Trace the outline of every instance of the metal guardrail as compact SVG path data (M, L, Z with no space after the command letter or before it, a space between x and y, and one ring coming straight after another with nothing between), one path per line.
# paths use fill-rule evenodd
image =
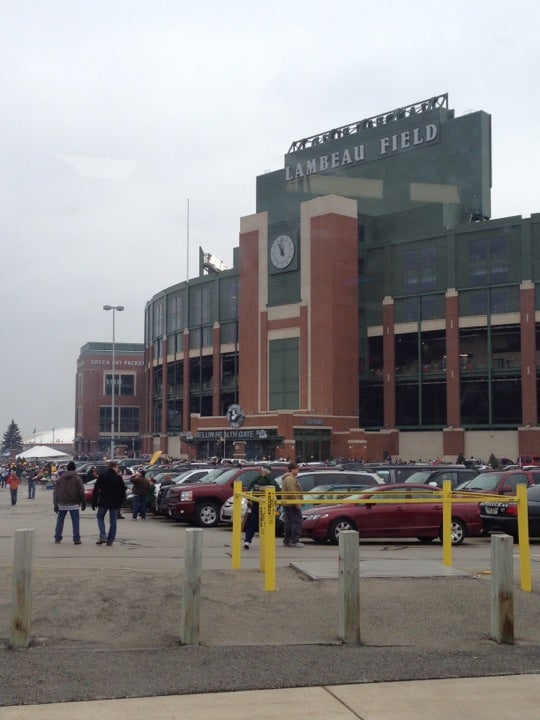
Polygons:
M261 572L265 572L265 590L275 590L275 534L276 490L270 486L258 493L243 491L241 481L234 482L233 518L232 569L241 568L241 536L242 514L241 503L243 497L259 503L260 568ZM484 493L463 492L459 493L452 492L450 481L445 481L441 492L433 492L431 497L421 498L403 498L403 489L385 492L385 498L350 499L351 493L341 499L332 500L330 504L394 504L399 493L399 503L410 504L426 504L441 501L443 514L442 532L443 550L443 564L452 568L452 550L451 537L452 505L469 503L475 500L479 502L501 501L501 496ZM520 568L520 585L522 590L531 592L530 544L529 540L526 485L517 485L516 496L504 496L504 502L515 502L518 507L518 521ZM328 505L328 500L307 497L305 492L300 500L297 493L289 493L279 492L279 501L280 505L295 504Z
M356 134L372 128L390 124L406 117L412 117L439 108L448 108L448 92L430 98L407 105L373 116L365 118L359 121L294 141L290 145L288 154L316 146L329 141Z

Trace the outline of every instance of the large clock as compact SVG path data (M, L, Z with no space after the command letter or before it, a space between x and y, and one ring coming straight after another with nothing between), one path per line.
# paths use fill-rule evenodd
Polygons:
M283 269L289 266L293 259L295 251L295 246L294 242L290 236L282 234L273 241L270 250L270 258L273 265L279 269Z

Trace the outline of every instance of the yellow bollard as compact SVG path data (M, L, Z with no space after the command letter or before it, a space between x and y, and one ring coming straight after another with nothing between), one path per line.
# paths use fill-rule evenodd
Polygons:
M516 488L518 511L518 529L519 543L520 571L521 589L529 592L532 590L531 577L528 514L527 486L523 484L518 484Z
M276 591L275 572L275 511L276 507L275 492L275 488L268 485L265 489L263 508L259 509L263 511L260 514L265 516L264 547L265 587L265 591Z
M242 523L242 482L238 480L234 482L233 489L233 522L232 545L232 569L239 569L241 566L241 545Z
M259 497L259 571L263 573L265 572L266 559L265 552L267 527L268 525L266 514L266 508L265 497L261 494Z
M452 514L451 495L451 481L447 480L443 482L443 521L442 525L443 529L443 564L449 567L452 567L452 554L451 531Z

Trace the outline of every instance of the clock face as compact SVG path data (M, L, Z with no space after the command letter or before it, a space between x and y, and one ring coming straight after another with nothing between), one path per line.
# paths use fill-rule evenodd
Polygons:
M270 258L274 267L282 269L287 267L293 260L295 249L294 241L287 235L280 235L272 243L270 251Z

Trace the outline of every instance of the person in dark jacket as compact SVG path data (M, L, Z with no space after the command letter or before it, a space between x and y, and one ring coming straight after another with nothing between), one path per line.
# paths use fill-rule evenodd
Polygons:
M85 494L83 482L75 471L76 466L74 462L69 462L66 470L56 481L53 491L53 497L54 511L58 514L54 535L55 543L60 543L63 538L64 519L69 511L71 518L74 544L81 545L80 530L80 523L79 508L84 511L86 507L85 498Z
M245 526L245 534L244 549L249 549L254 535L259 529L259 503L255 501L250 501L248 508L248 513ZM271 467L267 465L261 465L259 468L259 475L253 479L248 487L248 491L255 492L264 492L265 486L272 486L279 491L279 486L275 480L271 476Z
M147 500L147 495L150 487L150 483L146 476L145 470L140 470L132 479L133 506L132 509L132 519L136 521L139 514L142 520L146 520Z
M107 546L112 546L116 537L117 527L117 518L121 507L126 497L126 488L123 479L118 470L118 463L115 461L111 461L107 470L98 477L93 490L92 499L92 509L97 509L97 521L99 532L99 538L96 544L100 545L106 543ZM109 512L109 528L107 533L105 525L105 515Z

